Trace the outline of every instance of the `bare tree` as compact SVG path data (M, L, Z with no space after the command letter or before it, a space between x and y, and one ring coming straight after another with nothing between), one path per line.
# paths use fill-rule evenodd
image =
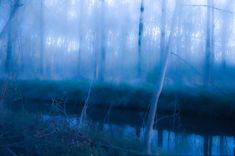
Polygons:
M45 51L44 46L44 0L41 0L40 7L40 74L43 78L44 72L44 55Z
M83 24L82 22L84 14L83 11L84 2L85 1L81 0L79 4L80 5L79 10L80 8L79 13L79 33L78 38L79 42L78 57L78 77L82 76L81 75L81 65L82 57L81 59L82 55L82 50L83 34Z
M7 22L6 23L0 35L0 38L6 31L7 35L7 47L5 63L5 72L8 73L9 73L10 69L10 62L12 58L13 48L13 44L14 36L12 32L13 30L12 20L13 20L18 10L18 9L22 4L21 5L20 0L14 0L11 8L12 8L10 12L10 15Z
M160 40L160 67L163 63L163 61L166 54L165 52L166 44L166 0L161 0L161 25Z
M149 154L151 154L151 133L153 128L156 115L158 106L159 99L163 88L164 82L165 79L168 66L169 59L170 53L170 47L174 36L173 35L175 27L176 19L178 11L178 5L177 1L176 1L174 14L173 14L171 26L171 31L169 35L168 41L165 48L165 53L163 58L162 63L160 70L159 79L157 82L154 97L154 102L151 103L150 106L147 118L146 129L145 127L144 138L144 150Z
M205 60L205 70L204 85L206 86L210 85L209 84L212 80L212 72L214 57L214 8L213 10L214 4L214 0L207 0L207 16L206 21L207 19L206 25L207 23L206 32L206 39Z
M102 26L101 35L101 56L100 60L101 58L100 63L100 74L99 79L102 80L104 79L105 68L106 56L106 42L105 31L104 26ZM102 20L104 24L105 18L104 10L105 8L105 4L104 0L102 2L101 18L104 20Z
M97 26L95 34L96 38L95 49L95 67L94 74L96 79L100 81L103 81L104 79L105 70L106 54L106 43L105 26L105 16L104 12L105 6L105 0L100 0L101 5L100 12L98 13L99 15L96 20L96 21Z
M0 33L0 37L1 39L5 32L6 33L8 31L9 27L12 22L12 21L14 18L18 10L22 5L20 1L21 0L14 0L13 3L13 5L12 5L9 17L2 30Z
M229 33L228 29L231 21L230 18L226 12L222 11L221 14L222 12L222 20L221 35L221 42L222 50L221 48L222 54L222 69L225 70L226 66L226 56L227 44L228 46L227 41L228 43L227 39L229 36L228 32ZM232 4L232 0L228 0L225 6L224 10L227 10L230 6Z
M142 43L143 33L144 25L143 21L144 7L144 0L141 0L140 9L139 25L138 36L138 55L137 70L137 76L140 77L141 77L142 73Z
M170 55L170 46L172 42L173 38L174 27L175 27L177 13L179 9L179 7L176 2L175 9L174 14L173 14L171 26L171 30L166 46L164 50L164 56L162 59L162 64L160 70L160 77L158 82L157 80L157 82L154 95L154 100L150 105L149 111L148 113L146 126L144 134L144 150L149 154L151 154L151 133L153 128L156 115L157 112L158 102L161 94L165 79L168 66L169 59Z

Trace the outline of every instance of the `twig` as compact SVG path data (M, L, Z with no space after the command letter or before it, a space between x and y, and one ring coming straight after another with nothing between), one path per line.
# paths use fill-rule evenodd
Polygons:
M234 11L226 10L212 6L208 5L192 5L186 4L188 5L183 5L186 6L199 7L205 7L213 9L219 11L231 14L235 14L235 12Z
M194 70L198 75L202 75L194 66L189 63L183 58L179 55L173 52L170 53L179 59L184 63L188 65L192 70L193 68L193 72Z
M170 53L175 56L181 61L187 65L195 71L199 76L203 76L203 74L197 70L194 66L189 63L188 64L188 60L187 62L184 58L177 54L173 52ZM226 91L222 91L222 89L211 83L211 86L216 89L218 93L221 93L225 95L230 94L232 94L230 92Z
M11 13L6 23L3 28L0 32L0 37L1 39L3 35L7 30L10 23L11 23L15 16L19 8L23 6L23 4L19 3L21 1L16 1L14 5L12 11L11 9Z
M56 110L60 112L67 118L68 118L66 106L67 100L67 96L65 99L61 98L62 99L58 98L52 98L52 106L55 107ZM61 106L62 105L64 106Z
M57 131L55 129L54 131L47 133L42 134L38 134L34 137L40 138L43 138L51 135L56 133Z
M112 106L114 105L110 104L109 108L105 116L104 121L105 123L107 121L109 124L110 120L110 116L112 108Z
M155 123L156 123L162 120L175 117L179 115L179 113L176 113L172 115L169 115L161 117L158 119L157 120Z
M80 128L83 122L86 118L86 114L89 102L90 97L91 95L93 83L94 80L92 80L90 84L90 86L88 92L87 98L86 98L84 106L82 110L79 123L79 126Z
M18 156L15 152L8 147L6 147L6 150L13 156Z

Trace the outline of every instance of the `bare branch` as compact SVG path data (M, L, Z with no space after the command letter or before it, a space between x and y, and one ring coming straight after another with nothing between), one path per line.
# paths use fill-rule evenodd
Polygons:
M212 6L208 5L191 5L187 4L183 6L185 6L199 7L202 7L211 8L215 10L219 11L230 14L235 14L235 12L233 11L223 9Z
M13 7L11 10L10 15L6 23L0 33L0 38L2 38L2 37L7 30L10 24L14 18L19 8L23 6L24 5L20 3L20 0L15 0Z
M14 156L18 156L15 152L8 147L5 149L8 151L10 155Z

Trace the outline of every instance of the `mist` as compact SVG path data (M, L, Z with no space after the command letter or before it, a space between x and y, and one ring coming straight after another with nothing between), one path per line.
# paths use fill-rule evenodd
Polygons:
M1 77L6 78L11 73L18 79L50 79L55 80L89 78L89 79L98 78L99 72L102 72L104 79L108 81L125 81L130 82L139 78L145 82L158 67L160 63L161 49L160 43L161 41L161 1L153 1L147 0L143 2L142 25L140 55L138 52L140 6L141 1L92 1L72 0L60 1L50 0L45 2L35 1L20 1L19 6L15 6L14 1L3 0L1 3L1 21L0 25L1 31ZM198 84L202 83L205 75L207 31L207 12L206 1L181 1L177 2L173 1L166 1L164 35L165 41L172 31L173 37L170 47L171 54L167 77L173 82L179 81L185 83L193 82ZM213 56L212 60L213 76L214 81L221 83L231 84L233 79L234 56L233 52L234 46L233 30L234 24L233 3L229 1L216 1L213 5L214 8L219 8L213 11L213 19L215 23L211 29L213 29ZM8 44L11 44L12 50L7 57L7 51ZM180 9L175 13L176 2ZM13 16L11 13L16 8L16 12ZM171 27L174 16L174 28ZM10 36L7 34L10 28ZM6 40L12 40L10 43ZM202 74L196 73L195 70ZM6 63L8 58L9 63Z
M0 0L0 84L1 94L0 98L1 112L6 112L2 119L9 117L8 110L15 115L24 107L30 115L43 114L41 123L54 121L58 127L62 125L54 115L62 117L68 123L66 128L71 129L72 115L76 114L78 131L85 127L89 129L91 124L103 126L102 131L116 125L124 131L128 130L122 125L127 125L134 129L140 144L143 148L136 154L162 154L166 152L170 154L182 155L190 153L202 155L233 155L234 143L230 143L226 148L223 144L227 138L235 135L235 126L229 127L229 123L235 120L234 112L235 76L235 4L233 0ZM184 142L177 137L178 132L184 136L184 130L189 131L189 135L196 140L200 140L204 148L200 151L195 151L182 147L183 152L177 149L176 141ZM171 148L166 148L162 145L167 138L163 136L164 132L173 135L175 146ZM131 120L120 118L121 114L131 114L134 112ZM27 155L33 152L25 153L19 148L13 153ZM126 145L127 154L133 154L132 149ZM108 154L113 155L112 147L108 147ZM157 133L158 142L153 144L153 140ZM25 144L26 150L30 151L34 149ZM0 139L0 143L6 144L6 138ZM63 148L70 156L75 153L68 153L68 148ZM218 146L220 152L211 150ZM132 136L121 135L124 139ZM200 123L201 119L206 119L205 123ZM112 137L120 137L111 132ZM217 138L220 145L214 143ZM90 155L89 151L81 151ZM51 105L57 108L51 110ZM88 140L93 138L88 134ZM112 139L112 145L117 146ZM9 147L11 152L15 148ZM49 119L44 121L46 115ZM206 127L207 123L212 129ZM107 117L112 121L106 121ZM171 144L168 139L168 146ZM122 155L119 149L118 154Z

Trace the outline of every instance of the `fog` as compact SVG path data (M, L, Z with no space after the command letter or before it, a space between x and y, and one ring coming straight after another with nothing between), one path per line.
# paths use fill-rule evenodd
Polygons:
M160 64L161 50L160 44L161 40L162 14L162 2L159 0L155 1L143 0L143 12L141 12L141 1L137 0L125 0L121 1L113 0L49 0L45 1L31 0L23 0L19 1L19 6L16 6L17 0L1 0L0 11L0 30L1 34L0 39L1 49L0 58L0 77L5 78L10 76L20 79L79 79L83 78L96 79L101 71L105 81L128 81L139 80L148 81L157 77L158 68ZM215 1L211 7L207 7L207 1L189 0L167 0L166 4L164 28L165 30L164 39L166 43L169 35L172 31L173 36L172 41L169 46L171 54L167 77L170 83L178 82L183 83L194 82L198 84L202 83L205 72L205 67L207 48L208 10L213 10L213 25L208 27L212 32L212 49L213 49L210 68L212 74L213 81L232 83L234 77L233 70L235 63L234 59L235 55L234 50L235 46L234 29L234 3L230 0L225 0ZM139 32L140 16L141 16L143 26L141 36L139 36ZM176 13L176 5L180 8ZM12 15L14 8L17 12ZM137 44L140 38L141 45ZM174 20L174 28L171 27Z
M162 151L171 154L183 154L188 153L209 155L213 153L223 155L232 155L235 147L234 141L235 131L234 121L235 103L234 97L235 93L235 0L0 0L0 128L0 153L5 152L12 155L73 155L86 154L109 155L139 155L154 154L161 155ZM197 142L200 146L192 148L190 140ZM126 134L129 129L133 129L133 135ZM103 132L96 136L90 134ZM18 147L18 142L23 145ZM116 144L115 138L119 139Z

